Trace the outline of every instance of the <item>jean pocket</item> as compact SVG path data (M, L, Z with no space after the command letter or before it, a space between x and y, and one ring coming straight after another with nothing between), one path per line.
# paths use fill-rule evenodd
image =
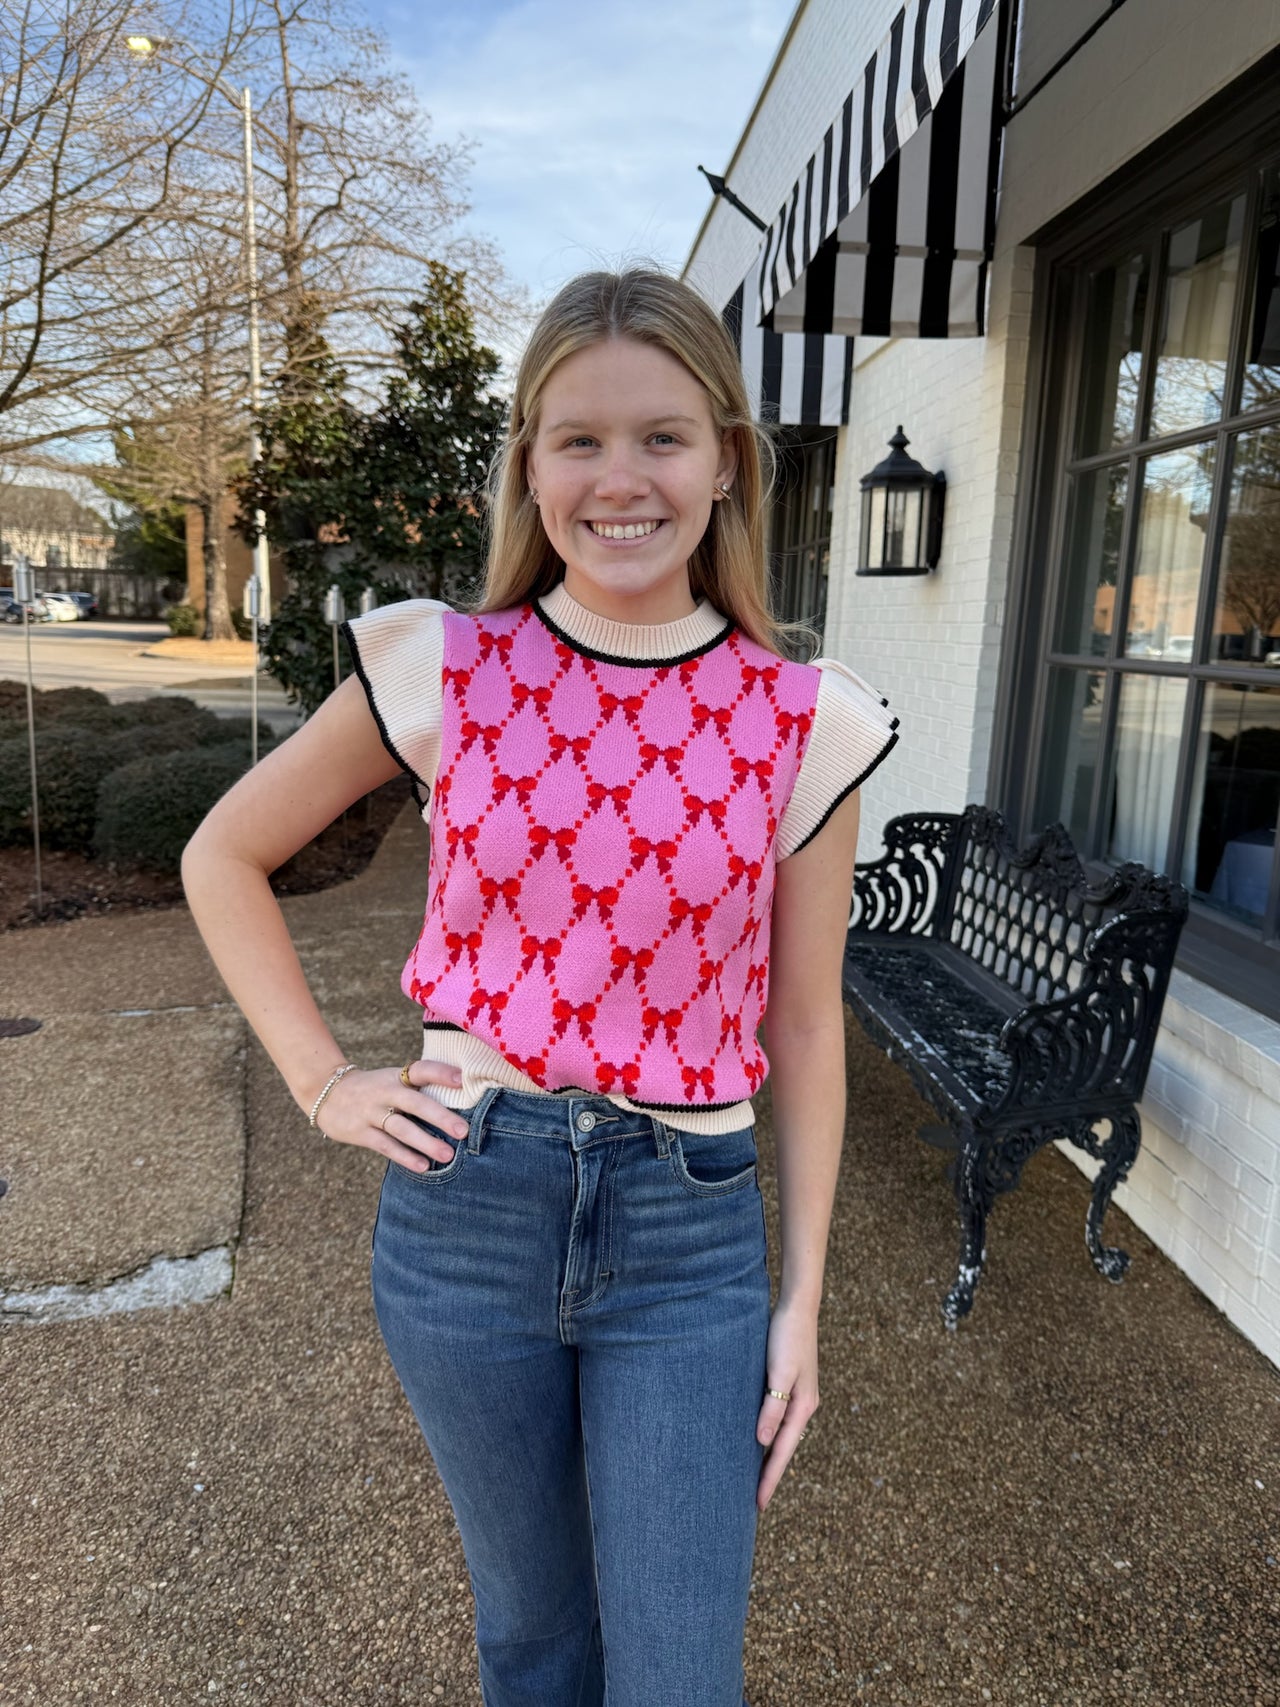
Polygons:
M670 1156L673 1173L683 1189L694 1195L725 1195L745 1187L757 1177L757 1156L754 1125L723 1134L696 1134L668 1129L670 1136Z
M424 1119L410 1114L405 1116L434 1137L441 1138L455 1147L450 1160L440 1162L433 1156L423 1157L430 1164L424 1172L392 1160L387 1164L398 1176L419 1185L440 1185L453 1178L461 1171L467 1150L468 1140L452 1138ZM468 1120L468 1110L456 1111L462 1119Z

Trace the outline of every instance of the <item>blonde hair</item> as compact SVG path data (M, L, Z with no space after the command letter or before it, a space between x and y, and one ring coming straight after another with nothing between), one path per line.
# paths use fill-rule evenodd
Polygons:
M768 505L776 469L772 442L752 416L739 358L720 318L689 285L655 269L637 267L618 272L586 272L563 286L539 318L519 365L504 438L491 464L487 486L489 542L483 590L473 614L503 610L550 591L561 577L561 562L545 532L528 489L525 458L537 432L542 394L552 372L569 355L609 338L626 337L660 348L679 360L704 388L718 434L735 434L739 464L727 498L713 503L710 524L689 561L690 593L696 601L704 596L755 642L782 657L790 640L810 642L812 656L822 643L811 624L781 619L773 610L767 558Z

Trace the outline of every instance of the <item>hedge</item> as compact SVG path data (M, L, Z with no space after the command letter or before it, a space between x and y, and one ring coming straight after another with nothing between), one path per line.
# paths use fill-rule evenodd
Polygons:
M199 753L224 750L231 744L244 753L244 770L249 767L250 717L221 718L186 701L151 700L107 709L120 715L95 728L57 722L36 729L42 845L92 856L100 798L104 783L121 770L167 758L194 764ZM0 845L27 844L32 838L28 738L9 729L0 730ZM259 754L272 744L270 726L259 721ZM157 716L154 708L161 705L177 708Z
M250 751L247 739L181 753L173 753L138 759L106 775L99 791L94 846L97 857L112 864L172 872L178 871L184 846L209 810L250 767Z

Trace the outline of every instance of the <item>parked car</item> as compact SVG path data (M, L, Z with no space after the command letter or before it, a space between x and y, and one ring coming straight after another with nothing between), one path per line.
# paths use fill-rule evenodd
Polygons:
M63 592L51 592L43 594L45 620L57 622L72 622L81 620L81 611L79 606L70 594Z
M15 624L21 623L23 619L23 606L14 596L12 588L0 588L0 621ZM27 611L31 621L43 620L45 613L44 596L38 593L35 598L27 603Z
M75 601L80 610L82 620L88 620L94 618L98 615L99 603L97 596L89 592L81 591L73 591L68 596Z

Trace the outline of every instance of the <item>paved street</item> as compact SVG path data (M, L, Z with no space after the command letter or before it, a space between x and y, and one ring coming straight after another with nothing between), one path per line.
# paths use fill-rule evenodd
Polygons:
M244 669L224 663L144 656L147 649L169 636L164 622L91 622L83 623L35 623L30 629L33 676L37 688L81 685L96 688L116 703L153 694L182 694L221 714L249 714L251 699L250 679ZM263 673L259 676L259 716L280 733L296 727L300 719L272 678ZM21 625L0 625L0 679L26 680L26 648Z

